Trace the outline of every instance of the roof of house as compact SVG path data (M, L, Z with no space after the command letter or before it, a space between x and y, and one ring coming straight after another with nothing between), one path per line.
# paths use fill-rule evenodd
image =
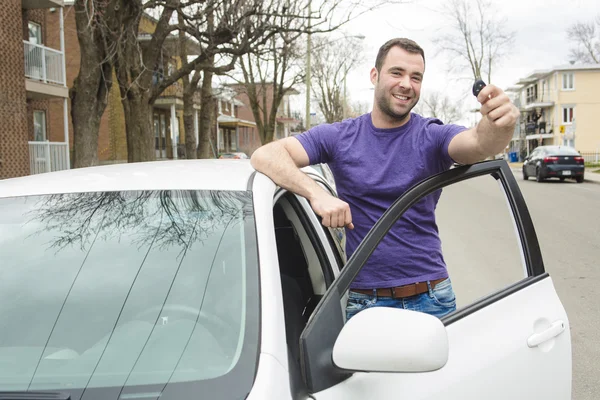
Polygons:
M543 78L556 72L571 71L600 71L600 64L568 64L564 65L561 65L548 69L535 70L526 76L519 79L515 84L524 86L537 81ZM518 91L519 87L514 85L506 90Z

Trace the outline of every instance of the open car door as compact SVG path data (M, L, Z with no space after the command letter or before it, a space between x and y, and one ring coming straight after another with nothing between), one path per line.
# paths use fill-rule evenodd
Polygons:
M548 398L566 400L571 399L571 340L567 315L559 299L549 274L545 271L538 241L526 204L511 170L505 161L499 160L458 167L426 179L409 190L388 209L363 240L315 310L301 336L300 345L303 378L314 399L428 399L487 399ZM450 185L487 175L496 180L506 197L518 241L524 268L519 273L519 281L481 298L439 320L432 316L412 311L378 307L361 311L346 324L344 297L357 274L394 223L413 205L424 197Z

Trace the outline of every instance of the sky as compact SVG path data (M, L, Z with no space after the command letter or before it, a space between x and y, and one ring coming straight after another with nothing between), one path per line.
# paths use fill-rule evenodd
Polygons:
M444 54L439 54L432 40L448 31L450 22L442 10L447 0L414 0L404 4L390 5L362 16L348 24L343 30L346 35L364 35L363 43L367 62L354 68L348 76L347 83L351 101L367 102L372 106L373 92L369 76L379 47L388 40L395 37L407 37L417 42L425 51L427 66L423 83L421 97L432 91L439 91L453 99L467 98L461 103L465 109L472 109L478 105L473 96L465 96L465 92L469 93L473 82L466 70L468 79L456 73L452 74L447 73L448 58ZM539 69L547 69L560 65L568 64L571 45L566 32L569 26L577 22L591 22L594 17L600 14L600 2L596 0L491 0L494 14L500 19L506 18L505 29L515 32L515 40L512 48L492 75L492 83L504 89L514 84L520 79ZM293 102L302 113L304 109L304 93ZM460 122L469 123L468 119Z

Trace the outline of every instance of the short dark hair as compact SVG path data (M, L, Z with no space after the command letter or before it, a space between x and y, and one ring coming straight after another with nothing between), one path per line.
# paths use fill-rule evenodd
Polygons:
M385 59L389 51L393 47L399 47L410 53L416 54L420 54L422 57L425 64L425 58L423 49L414 41L406 38L395 38L388 41L380 47L376 58L375 67L379 73L383 65Z

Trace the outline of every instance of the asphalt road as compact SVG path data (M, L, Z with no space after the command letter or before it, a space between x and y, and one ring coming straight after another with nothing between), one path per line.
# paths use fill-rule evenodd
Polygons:
M533 220L540 245L546 270L550 273L557 292L568 314L571 329L573 360L573 400L598 400L600 396L600 181L578 184L573 181L551 181L538 183L533 180L523 181L519 172L515 174ZM446 188L438 205L437 218L444 249L444 254L453 282L459 307L522 279L524 272L517 241L505 198L497 183L490 177L480 177Z

